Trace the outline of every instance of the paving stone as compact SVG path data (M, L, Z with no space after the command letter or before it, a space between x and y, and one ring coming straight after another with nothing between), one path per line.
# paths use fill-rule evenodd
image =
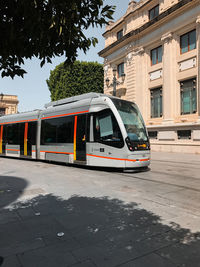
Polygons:
M102 254L96 255L90 258L95 262L95 264L99 267L114 267L123 264L123 263L138 257L139 255L138 251L136 249L128 247L124 248L116 249L113 249L109 251L102 251Z
M20 193L16 192L3 192L5 193L0 193L0 208L2 208L6 206L14 201L19 198Z
M136 249L132 247L128 247L117 249L109 247L100 247L88 246L90 247L85 247L77 250L73 250L72 252L75 257L79 260L82 261L87 259L91 259L97 266L102 267L113 267L123 263L127 261L127 259L131 260L139 256L139 254Z
M33 235L26 230L23 226L21 222L14 222L10 223L9 223L1 225L0 230L0 249L5 246L11 244L15 241L21 242L32 239L32 236L34 239L34 235Z
M90 259L96 255L103 253L101 252L106 250L106 247L103 248L103 249L100 247L89 245L91 246L86 246L76 249L72 250L72 253L78 261L84 261Z
M156 253L162 257L171 261L182 267L199 267L200 265L200 240L194 240L196 239L189 241L185 241L185 244L180 244L182 243L175 244L166 248L161 249L156 252Z
M68 236L70 235L64 234L64 236L58 237L56 233L56 235L54 234L49 234L42 237L42 238L46 246L58 244L63 242L65 243L65 247L67 250L67 247L70 252L71 250L80 248L80 243L76 240L70 237Z
M20 253L34 249L41 248L39 247L44 247L45 244L44 243L42 239L36 238L38 239L23 241L25 242L20 242L16 240L13 240L9 245L5 245L5 246L0 248L0 251L1 255L5 257L11 255Z
M136 246L137 251L140 252L141 256L145 254L153 252L161 248L169 246L179 242L183 237L182 233L179 233L174 231L171 231L164 233L151 237L149 237L141 241L132 243L135 248Z
M95 263L93 263L89 260L79 263L76 264L71 266L72 267L95 267L97 266L93 264Z
M36 213L33 209L32 207L27 207L23 208L20 208L16 210L16 211L22 220L28 219L34 217L35 217L35 213Z
M44 236L49 234L53 234L56 236L57 233L60 232L64 232L66 236L70 236L66 229L51 215L52 216L43 216L39 215L41 216L36 216L33 218L26 220L24 220L22 224L23 224L24 228L26 228L28 232L32 233L30 234L35 234L36 237L39 237Z
M177 265L173 263L168 260L161 257L160 256L153 253L146 256L142 257L141 257L132 261L130 261L124 264L120 265L120 267L177 267Z
M13 256L5 257L2 265L0 266L3 267L22 267L20 263L15 255L11 255Z
M4 210L6 209L0 211L0 224L6 224L12 222L16 222L20 220L20 218L17 213L16 211Z
M75 233L75 234L83 232L90 228L96 228L100 229L104 227L105 228L108 221L108 220L107 216L98 214L94 214L80 213L79 214L77 210L75 213L72 213L60 214L56 216L56 220L60 223L67 229L69 229L71 233ZM81 217L81 221L80 219Z
M64 241L62 244L57 244L53 246L50 246L30 251L31 252L26 252L22 254L18 255L20 261L24 267L42 267L46 266L51 267L66 267L74 264L78 262L71 253L69 253L65 246L65 245Z

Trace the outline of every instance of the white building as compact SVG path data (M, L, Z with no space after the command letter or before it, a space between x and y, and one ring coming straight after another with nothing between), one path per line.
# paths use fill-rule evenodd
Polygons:
M98 54L104 58L105 81L108 77L112 82L113 74L113 68L117 68L117 78L120 83L117 87L117 95L125 100L135 101L138 105L141 111L148 129L151 140L151 146L153 151L170 151L200 153L200 81L199 77L200 69L200 0L142 0L139 2L131 1L125 15L115 22L110 22L104 34L105 42L105 48ZM107 86L105 82L104 90L106 94L112 93L112 86ZM124 83L122 80L123 71L126 75Z

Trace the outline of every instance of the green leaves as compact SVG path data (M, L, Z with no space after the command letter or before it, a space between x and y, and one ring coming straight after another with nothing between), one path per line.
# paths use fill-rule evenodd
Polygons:
M48 87L51 93L51 97L52 101L54 101L63 98L90 92L96 92L103 93L103 86L104 76L103 65L95 62L83 62L75 61L74 64L68 65L63 63L57 66L51 73L49 78L47 82Z
M35 57L41 58L41 66L50 61L52 57L65 54L66 58L66 62L73 62L77 55L78 48L86 52L91 45L95 46L98 40L95 38L87 38L83 32L83 28L87 30L90 26L102 26L110 20L114 11L114 7L107 5L103 7L103 0L31 0L27 1L23 0L11 1L6 0L1 2L0 9L0 71L2 71L2 76L9 76L13 77L16 75L23 76L25 72L21 67L24 59Z

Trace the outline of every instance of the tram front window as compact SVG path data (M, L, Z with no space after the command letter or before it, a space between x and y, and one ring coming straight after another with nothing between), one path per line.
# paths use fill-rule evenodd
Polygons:
M121 132L116 119L111 111L112 110L107 109L95 114L94 115L94 141L96 142L103 143L110 146L121 148L124 144Z
M138 143L144 142L148 142L148 139L146 131L142 117L137 107L134 103L127 101L116 99L112 99L112 100L116 107L120 115L126 129L128 137L129 137L130 141L134 142L140 142Z

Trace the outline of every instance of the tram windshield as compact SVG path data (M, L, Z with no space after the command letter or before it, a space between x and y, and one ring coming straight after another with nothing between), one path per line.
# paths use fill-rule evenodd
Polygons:
M148 139L146 131L142 117L139 110L135 104L131 102L123 100L111 98L116 107L120 115L126 129L128 137L129 137L131 141L135 142L139 141L140 142L144 142L148 141Z

